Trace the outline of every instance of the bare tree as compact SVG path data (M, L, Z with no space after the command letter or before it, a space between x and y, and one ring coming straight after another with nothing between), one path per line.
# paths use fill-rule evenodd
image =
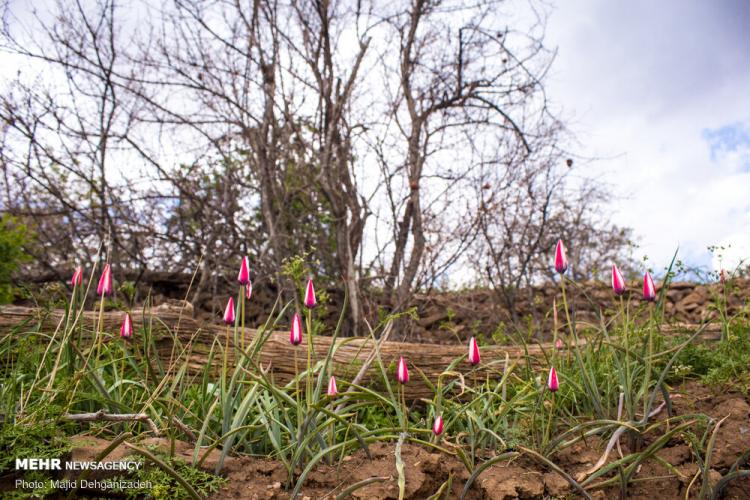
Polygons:
M575 187L562 163L566 129L549 109L543 83L555 53L544 48L544 18L518 30L506 25L503 1L415 0L408 2L321 0L254 0L250 2L178 0L162 5L138 3L145 13L136 23L110 0L85 7L77 0L59 0L57 17L39 16L36 32L22 35L11 23L4 24L3 47L60 75L64 91L55 82L42 85L21 78L1 97L3 210L33 219L42 237L38 254L53 266L90 256L102 241L111 241L112 259L135 269L192 270L201 263L192 299L197 303L226 287L242 253L253 257L255 279L276 282L289 299L298 293L280 272L285 261L296 255L314 255L318 277L346 289L351 304L350 332L361 332L362 318L373 314L377 294L393 311L407 308L415 292L474 280L492 285L510 309L519 288L545 276L544 258L558 234L580 242L604 228L609 245L581 258L590 263L621 249L628 235L592 215L588 203L599 196L596 185Z
M387 253L385 289L393 307L400 308L408 302L413 289L424 284L417 281L427 248L434 253L437 246L453 250L443 258L450 265L474 238L484 207L472 201L459 207L457 198L466 198L477 172L490 160L495 168L511 171L520 165L533 161L530 157L537 149L556 145L559 124L546 108L546 100L541 82L553 57L534 34L520 34L507 29L496 14L499 2L452 3L415 0L408 9L388 19L399 45L398 64L393 66L391 80L399 84L392 91L390 103L394 126L401 137L383 141L385 149L403 152L403 160L381 158L393 229L393 244ZM452 230L439 232L444 238L428 243L426 219L448 218L445 212L459 211L461 217ZM445 240L447 234L460 244L451 245ZM512 161L497 161L504 156L513 157ZM383 56L384 67L388 67L388 58ZM495 202L502 205L506 200L496 198ZM487 148L495 156L488 160Z
M27 57L33 63L55 68L55 73L42 75L30 82L21 77L11 84L0 100L0 118L3 122L3 146L0 157L5 179L5 210L32 221L38 235L40 250L47 255L41 262L50 266L57 260L68 261L78 258L90 258L100 242L107 242L110 259L145 265L149 235L153 232L147 198L133 189L134 177L116 179L118 149L128 142L137 105L116 81L115 72L125 63L131 71L138 71L131 61L124 62L119 49L115 4L108 0L104 0L88 11L80 2L68 5L69 11L51 23L40 17L36 18L36 29L43 33L42 40L27 39L17 40L6 24L3 34L5 47ZM119 230L125 226L129 227L127 233ZM132 210L140 205L144 210Z

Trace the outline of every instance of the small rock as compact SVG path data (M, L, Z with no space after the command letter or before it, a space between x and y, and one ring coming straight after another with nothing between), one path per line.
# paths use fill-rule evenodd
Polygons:
M722 474L718 471L712 468L709 472L709 480L711 484L711 485L715 485L722 478Z
M555 497L563 497L570 493L570 485L565 479L558 474L553 472L544 473L543 480L547 493Z

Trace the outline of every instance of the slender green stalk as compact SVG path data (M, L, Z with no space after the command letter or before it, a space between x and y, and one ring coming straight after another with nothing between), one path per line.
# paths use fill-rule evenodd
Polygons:
M243 352L245 349L245 293L244 286L240 286L239 298L240 302L240 321L241 327L240 348Z
M312 389L313 385L313 371L312 363L313 345L312 310L306 307L306 319L308 352L307 353L307 362L306 385L306 398L308 410L313 403L313 393Z
M223 361L221 377L221 383L222 401L227 395L227 385L228 363L228 357L230 346L230 332L228 324L225 329L225 346L223 354Z
M95 362L100 358L101 348L103 340L103 334L102 330L103 324L103 315L105 300L105 294L102 292L100 304L98 319L96 329L96 349Z
M550 408L545 432L541 449L545 448L550 439L550 435L551 425L553 419L555 403L555 394L556 393L552 392Z
M402 416L402 429L405 434L408 430L408 412L405 397L405 389L404 384L399 383L399 393L401 406Z

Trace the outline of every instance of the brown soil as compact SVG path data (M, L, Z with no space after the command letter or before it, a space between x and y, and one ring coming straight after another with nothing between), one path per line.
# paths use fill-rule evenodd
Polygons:
M720 392L713 391L691 381L672 393L675 415L703 413L717 420L728 416L719 429L711 465L713 482L726 472L741 454L750 448L750 406L746 397L734 391ZM300 498L317 499L334 498L349 486L369 478L382 478L353 492L350 499L397 499L399 494L393 442L370 445L371 461L361 450L343 459L339 467L321 464L309 474ZM701 487L696 461L685 437L677 435L657 453L658 459L647 460L636 473L628 490L628 498L659 499L696 498ZM556 498L577 497L570 485L558 474L526 458L522 458L497 464L484 471L475 482L466 498L472 499ZM458 458L406 443L402 448L406 482L405 499L425 499L436 493L446 481L451 481L450 489L446 488L441 498L458 498L469 475ZM280 462L269 459L249 457L230 457L225 463L224 474L228 480L226 485L213 499L288 499L291 491L286 488L286 470ZM605 443L598 439L589 439L561 451L551 459L573 477L591 468L601 456ZM72 454L76 460L92 459L107 445L106 441L82 436ZM732 481L724 492L724 499L750 499L750 478ZM620 492L617 488L589 491L593 498L617 498ZM176 453L188 461L192 458L193 445L177 442ZM168 443L163 439L152 438L140 444L167 447ZM213 471L219 453L213 452L203 465ZM120 447L107 460L117 460L128 451ZM626 439L622 438L623 452L627 453ZM659 436L647 436L645 445ZM618 452L614 449L609 460L615 460ZM667 418L663 413L658 418Z

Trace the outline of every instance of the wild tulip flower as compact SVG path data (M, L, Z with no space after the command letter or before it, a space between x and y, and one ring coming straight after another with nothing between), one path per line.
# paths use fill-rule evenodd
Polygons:
M409 375L407 366L405 361L403 357L400 357L398 362L397 369L397 379L399 383L404 384L408 383L409 379Z
M561 239L557 243L555 251L555 269L557 273L563 274L567 271L568 267L568 261L564 245Z
M111 269L110 263L105 265L97 287L97 294L101 296L110 296L114 293Z
M547 385L549 390L552 392L556 392L559 388L559 383L556 371L554 367L551 367L549 372Z
M643 299L650 302L655 301L656 295L655 286L652 278L649 272L646 272L644 276L643 285Z
M726 270L722 268L720 271L719 276L719 281L722 285L726 283L727 279L727 275Z
M469 343L468 360L471 365L476 365L480 363L480 354L476 340L474 337L471 337Z
M245 296L246 300L250 300L252 295L252 284L253 283L249 282L245 285Z
M83 274L83 270L81 266L77 266L79 267L76 267L72 277L70 281L71 286L74 287L79 286L82 284Z
M304 298L304 304L306 308L311 309L316 307L317 303L315 291L312 278L311 277L308 281Z
M435 418L432 430L435 435L436 436L440 436L442 433L444 429L444 425L442 416L439 415Z
M300 317L298 313L295 313L293 317L290 332L290 343L295 346L300 344L302 341L302 329Z
M233 297L229 297L224 313L223 320L226 325L230 325L234 324L235 320L235 309Z
M247 256L244 256L242 260L240 268L237 279L240 285L246 285L250 282L249 271L249 260Z
M133 333L133 329L132 322L130 314L126 312L123 317L123 320L121 325L120 334L121 338L126 339L130 339Z
M327 392L328 397L333 397L337 395L338 393L335 376L331 376L329 380Z
M626 291L626 286L622 275L616 265L612 265L612 277L611 281L613 290L616 295L621 295Z
M558 338L555 343L555 348L559 351L563 350L564 346L563 342L561 338Z

